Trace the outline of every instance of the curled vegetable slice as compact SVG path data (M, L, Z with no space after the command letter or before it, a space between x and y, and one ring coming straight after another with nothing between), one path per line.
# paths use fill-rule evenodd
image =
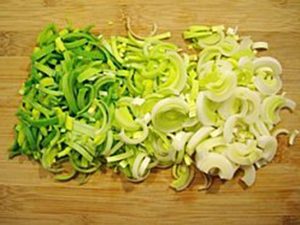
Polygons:
M279 113L280 109L284 108L285 107L291 109L289 110L294 110L296 103L291 100L279 95L272 95L267 97L263 100L263 101L261 105L261 115L264 122L271 124L277 124L280 120Z
M215 125L217 121L218 117L216 111L216 104L210 100L205 96L204 92L200 92L198 95L196 104L197 108L197 115L199 120L202 124L206 126L211 125Z
M120 139L121 140L126 143L129 144L137 144L143 142L147 137L149 133L149 129L147 125L144 121L140 120L136 120L136 121L142 128L142 132L135 132L139 135L138 136L133 138L129 138L125 133L124 129L122 129L119 135Z
M261 150L256 147L256 143L252 141L250 141L250 143L245 144L237 142L229 145L226 151L226 156L233 162L239 165L243 165L248 166L253 164L261 158L263 153L262 152Z
M242 166L241 168L244 172L244 174L241 179L241 181L242 181L248 186L252 186L254 184L256 176L256 171L254 166L252 165L250 166Z
M213 169L218 169L218 171L216 172L221 179L225 179L228 180L232 179L233 176L236 170L230 161L224 156L220 154L216 153L209 153L207 156L200 161L196 162L196 165L198 169L208 174L211 174Z
M205 126L207 127L202 127L192 136L187 144L187 153L190 155L192 155L195 150L196 146L203 140L209 136L209 135L214 129L213 127Z
M188 105L185 101L178 97L169 97L171 98L167 98L160 101L153 107L152 112L152 122L154 127L159 130L163 132L174 132L181 129L182 128L184 123L188 120L188 114L189 110Z
M295 129L296 130L293 130L289 136L289 145L293 145L298 134L299 134L299 130Z
M174 165L173 170L172 168L173 173L172 173L175 180L169 185L177 191L181 191L185 189L189 186L192 181L194 177L194 170L192 166L188 166L184 164L179 164L181 165Z
M226 119L231 116L235 114L238 114L243 117L247 123L252 123L257 120L259 116L260 100L259 94L257 92L249 90L248 88L241 87L237 87L233 96L221 104L219 108L218 109L219 114L221 115L223 119Z
M273 159L277 150L277 148L278 144L276 138L272 136L260 136L257 141L258 142L258 146L263 149L263 151L262 158L268 161L269 162Z

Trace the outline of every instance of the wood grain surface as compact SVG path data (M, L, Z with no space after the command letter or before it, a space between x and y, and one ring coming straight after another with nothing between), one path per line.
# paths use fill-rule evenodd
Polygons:
M63 183L56 182L38 164L21 157L14 160L8 160L7 153L13 139L13 127L16 122L15 113L20 100L17 92L27 76L31 52L34 46L38 32L51 21L63 26L69 19L76 26L95 24L95 32L102 32L106 35L117 34L124 34L124 26L120 19L122 10L132 18L133 28L143 35L149 31L152 22L157 22L160 31L172 30L173 36L172 40L182 46L181 33L190 24L223 24L227 26L238 26L242 35L251 35L254 40L259 41L263 40L269 42L270 50L266 53L279 59L284 69L283 77L284 89L288 96L300 104L300 0L267 0L255 1L247 0L235 1L165 0L133 1L112 0L108 1L100 0L0 0L0 171L0 224L47 224L51 225L62 224L154 224L212 224L245 224L254 225L300 224L300 139L293 147L288 147L286 138L281 137L278 153L274 161L266 167L258 171L255 185L247 189L242 188L236 180L225 182L215 179L212 189L206 192L198 192L196 187L202 183L201 177L197 177L189 189L178 194L167 187L171 178L170 171L154 171L143 184L130 184L109 171L103 174L97 173L86 185L80 186L74 181ZM283 122L279 125L291 129L300 128L300 106L295 113L282 112ZM113 25L108 24L112 21Z

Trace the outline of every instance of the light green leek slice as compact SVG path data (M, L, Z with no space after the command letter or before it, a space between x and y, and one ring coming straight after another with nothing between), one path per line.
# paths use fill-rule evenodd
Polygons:
M181 98L171 97L172 98L167 98L158 102L153 108L152 111L152 122L154 127L159 130L163 132L174 132L181 129L182 128L184 123L188 120L188 113L189 111L188 104L183 100Z
M120 139L121 140L126 143L129 144L137 144L143 142L147 137L149 133L149 129L147 125L144 121L138 120L135 121L142 127L141 135L140 133L139 136L135 138L129 138L125 133L124 129L122 129L119 135Z
M174 165L173 174L175 180L169 185L177 191L181 191L185 189L189 186L192 181L194 177L194 170L191 166L189 167L183 164L179 164L181 165Z

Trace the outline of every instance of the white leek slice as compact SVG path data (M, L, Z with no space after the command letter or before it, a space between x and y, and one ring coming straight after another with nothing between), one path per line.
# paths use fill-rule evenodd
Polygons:
M272 80L266 80L264 79L260 76L255 76L253 82L256 87L262 94L269 95L275 94L280 91L280 90L282 87L282 82L279 76L276 76L272 77Z
M196 147L196 150L197 152L202 150L205 149L211 150L216 147L218 146L225 145L226 145L225 139L221 136L218 137L210 138L203 141Z
M201 127L190 139L187 144L187 150L186 150L189 155L192 155L197 145L203 140L209 136L209 135L214 129L213 127L205 126L206 127Z
M268 95L275 94L280 90L282 86L282 82L280 78L280 74L282 73L282 69L281 65L275 58L269 57L259 57L261 58L257 58L253 61L254 69L256 75L254 78L254 83L257 89L262 93ZM269 76L272 79L268 79Z
M257 139L258 145L259 147L263 149L263 153L262 158L268 161L269 162L273 159L276 153L278 144L276 138L272 136L262 136Z
M295 130L297 129L293 130L289 136L289 143L288 141L289 145L294 145L295 140L298 134L300 133L299 130Z
M222 54L228 57L235 53L239 47L239 45L236 40L233 36L227 36L227 38L226 36L220 44L219 43L220 50Z
M289 130L288 130L284 128L277 128L279 129L275 129L272 133L272 136L276 137L281 134L285 134L288 135L289 134Z
M251 123L257 120L259 115L260 102L260 98L258 93L254 91L249 90L248 88L242 87L237 87L233 96L222 103L218 110L218 111L222 117L222 118L226 119L230 116L234 114L238 114L244 117L244 118L247 123Z
M256 143L255 142L251 142L251 143L246 145L246 144L236 142L228 146L226 153L226 156L233 162L239 165L251 165L260 159L262 155L262 151L256 147Z
M187 132L181 131L177 133L176 133L174 137L173 136L172 144L173 148L177 151L179 151L183 149L184 149L184 148L186 144L189 139L193 134L192 132Z
M223 127L220 127L210 133L210 136L213 138L218 136L222 134L223 132Z
M145 175L147 171L148 166L151 160L150 157L146 156L148 155L144 153L139 153L136 157L132 167L132 174L133 178L138 179L139 179Z
M254 124L254 126L260 135L259 136L265 135L269 136L270 134L270 133L267 126L266 125L262 120L257 120Z
M285 107L291 109L289 110L294 110L296 105L295 102L280 95L272 95L267 97L263 100L263 101L261 105L261 113L260 111L263 120L267 123L274 124L276 124L280 121L279 110Z
M208 90L206 91L205 92L206 96L211 100L217 102L221 102L229 98L233 93L236 87L237 83L237 79L236 75L232 72L228 71L225 72L227 73L223 73L218 81L209 83L207 85Z
M279 62L279 61L272 57L266 56L262 57L261 57L254 59L253 64L254 62L254 70L256 71L261 68L270 68L272 71L274 76L277 76L281 74L282 72L282 68L280 63Z
M255 42L252 44L252 48L255 49L268 49L268 43L266 42Z
M255 181L256 175L256 171L253 165L249 165L251 166L242 166L241 168L244 172L244 174L242 178L241 177L241 181L243 181L248 187L253 185Z
M268 161L262 158L263 159L258 160L255 164L256 168L258 168L258 169L263 167L263 166L267 165Z
M224 138L228 144L229 143L232 142L232 141L234 137L234 127L235 127L237 122L242 118L240 115L234 115L230 117L225 121L223 134Z
M224 156L220 154L216 153L209 153L203 160L196 162L196 165L199 170L205 172L206 174L210 174L210 171L214 169L218 169L218 174L221 179L225 179L228 180L232 179L234 174L236 170L230 161Z
M198 191L202 191L206 190L210 188L212 184L212 178L211 176L204 173L201 173L201 174L204 179L204 184L203 184L198 187Z

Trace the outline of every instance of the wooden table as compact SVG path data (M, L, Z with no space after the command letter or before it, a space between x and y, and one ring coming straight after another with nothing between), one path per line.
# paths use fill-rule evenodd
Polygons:
M238 184L237 179L224 183L217 179L209 192L198 192L197 187L201 182L200 178L195 179L192 186L182 193L176 193L167 187L171 178L170 171L155 171L146 182L138 185L128 183L110 172L103 174L97 173L86 185L80 186L74 181L67 183L57 183L38 164L23 158L7 160L7 150L13 139L12 127L16 122L15 113L20 100L17 91L27 76L31 53L38 33L49 21L64 25L68 19L78 26L83 26L92 23L96 25L95 32L102 32L106 35L117 34L124 34L124 24L120 21L122 11L132 18L133 28L143 34L147 33L152 22L157 22L160 31L170 30L174 34L173 41L183 46L180 34L190 24L223 24L227 26L239 26L240 34L251 35L255 41L269 41L270 49L267 53L279 59L283 66L284 90L288 92L288 96L300 104L300 0L224 1L201 1L190 0L186 1L158 0L144 1L96 0L2 0L0 3L0 166L0 224L47 224L51 225L60 224L173 224L256 224L300 224L300 140L293 146L288 149L286 138L281 138L277 157L270 165L258 171L256 183L253 187L245 190ZM290 129L299 128L300 122L299 107L294 114L282 112L283 120L281 125Z

